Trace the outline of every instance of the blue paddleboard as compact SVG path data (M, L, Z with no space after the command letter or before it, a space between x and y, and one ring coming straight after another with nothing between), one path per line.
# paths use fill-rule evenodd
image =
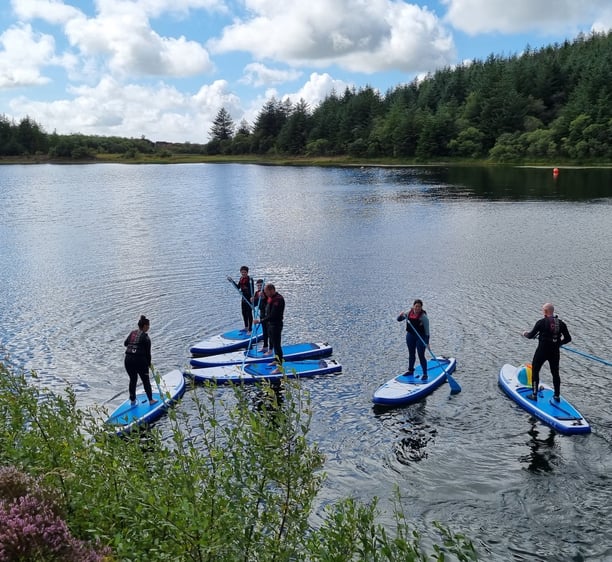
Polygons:
M590 433L591 429L590 425L578 410L561 395L559 402L553 399L554 390L545 384L541 384L535 400L528 397L532 392L528 371L524 365L517 367L506 363L500 370L498 381L500 386L508 396L524 409L546 424L552 427L561 433L568 434Z
M284 361L283 366L283 373L277 374L272 372L277 368L267 363L256 363L243 365L233 365L190 369L184 374L193 378L197 382L210 381L220 385L230 383L253 383L264 380L273 381L281 380L285 376L289 378L302 378L341 372L342 366L333 359L313 359L300 361Z
M427 379L423 381L421 365L416 366L413 374L409 375L405 373L395 377L377 388L373 395L372 400L375 404L386 405L400 405L412 403L430 394L447 380L447 374L451 374L456 369L456 359L439 357L435 359L430 359L427 363Z
M136 405L132 406L128 396L109 416L105 423L113 428L117 435L126 435L135 427L151 423L163 416L170 406L185 393L185 379L180 370L174 370L160 378L159 389L152 379L153 397L158 403L150 404L142 386L138 387L136 395ZM161 396L159 391L161 388Z
M227 365L240 365L244 363L256 363L269 362L273 360L272 351L265 353L259 348L255 347L244 351L240 351L195 358L191 358L190 363L192 366L197 368ZM311 358L326 357L332 355L333 349L329 344L325 343L304 342L304 343L291 344L282 346L284 359L290 361L297 361Z
M254 325L252 334L248 334L245 329L236 329L225 332L200 341L190 348L190 352L194 357L220 354L234 351L242 348L246 348L249 344L253 344L263 338L261 326L258 324Z

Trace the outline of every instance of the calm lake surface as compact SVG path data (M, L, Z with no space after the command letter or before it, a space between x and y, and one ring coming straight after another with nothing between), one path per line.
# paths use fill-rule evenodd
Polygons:
M312 396L314 412L311 436L326 455L327 480L317 510L340 497L381 498L382 520L391 520L391 501L396 484L404 497L404 507L426 539L433 537L431 520L437 520L473 538L482 560L612 560L612 368L562 350L562 391L592 424L592 435L563 437L530 417L503 394L496 381L502 364L530 361L536 344L519 336L535 324L543 302L552 301L574 337L571 347L612 361L612 170L563 168L555 180L550 168L304 168L239 165L102 165L0 166L0 285L0 349L18 369L35 369L46 385L60 390L70 383L83 406L103 404L128 388L123 366L123 340L143 312L151 319L154 364L162 373L187 364L192 343L241 324L239 299L225 276L238 276L241 264L249 265L253 275L274 283L287 302L284 342L329 341L344 373L301 382ZM370 399L376 387L407 368L404 325L395 319L416 298L422 298L431 321L433 353L458 358L455 376L464 391L451 397L447 384L416 405L386 410L374 409ZM193 389L177 407L189 410ZM546 365L542 381L552 383Z

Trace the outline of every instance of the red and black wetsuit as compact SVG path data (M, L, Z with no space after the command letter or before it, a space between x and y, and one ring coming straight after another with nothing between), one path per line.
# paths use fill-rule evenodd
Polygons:
M244 322L244 326L246 330L251 331L253 323L253 313L251 304L251 298L254 292L254 284L253 279L249 276L241 276L237 282L232 281L242 294L244 298L241 299L241 311Z
M278 358L279 365L283 360L283 354L281 344L281 337L283 326L283 322L285 306L285 302L284 298L280 293L276 292L273 296L268 298L264 316L259 320L263 323L266 323L269 337L269 344L274 352L274 356Z
M571 336L565 323L556 316L547 316L537 321L532 330L525 337L532 339L538 337L539 342L532 360L532 373L533 391L536 395L539 387L539 374L544 362L548 361L553 380L554 390L555 396L559 397L560 393L560 377L559 373L560 351L560 347L572 341Z

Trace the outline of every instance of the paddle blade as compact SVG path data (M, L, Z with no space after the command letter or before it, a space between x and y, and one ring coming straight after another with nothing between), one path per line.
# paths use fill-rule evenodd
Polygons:
M451 375L447 373L446 375L447 381L449 385L451 390L451 394L457 394L461 392L461 388L459 384L457 382Z

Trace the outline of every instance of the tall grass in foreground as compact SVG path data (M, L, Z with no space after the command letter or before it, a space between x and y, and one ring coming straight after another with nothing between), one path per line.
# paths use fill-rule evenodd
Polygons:
M323 476L324 456L307 438L310 422L309 402L298 385L285 380L282 401L270 386L259 387L257 405L253 399L254 389L198 387L190 394L190 412L180 404L170 412L170 435L164 439L157 428L119 439L100 425L100 412L79 410L71 388L61 395L40 388L34 375L12 373L0 362L0 469L0 515L27 494L44 499L41 490L53 496L54 514L61 518L76 549L91 546L91 559L131 561L150 560L237 562L279 561L372 561L477 560L471 541L434 522L442 543L425 549L418 534L405 519L397 496L394 530L378 524L376 500L366 505L348 497L327 508L317 529L308 523ZM1 474L11 474L20 487L3 486ZM51 554L22 560L63 560ZM25 476L16 479L15 470Z

